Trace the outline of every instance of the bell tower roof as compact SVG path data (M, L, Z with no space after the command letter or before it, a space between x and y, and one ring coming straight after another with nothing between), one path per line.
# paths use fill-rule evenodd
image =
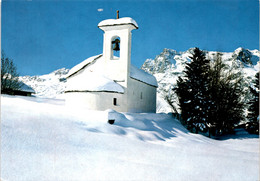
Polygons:
M133 27L133 29L138 29L138 25L137 25L136 21L129 17L123 17L125 18L113 19L109 19L101 21L98 25L98 26L101 30L103 27L115 26L120 25L132 25Z

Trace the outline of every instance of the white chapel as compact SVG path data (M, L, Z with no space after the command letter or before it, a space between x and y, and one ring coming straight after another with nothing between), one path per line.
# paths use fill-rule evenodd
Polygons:
M112 109L121 112L156 112L156 90L158 86L155 77L132 65L131 64L131 38L132 34L131 31L139 27L133 18L125 17L124 18L110 19L102 21L98 24L99 28L104 31L103 42L103 54L94 56L87 59L75 66L70 70L67 76L67 86L65 91L66 97L66 104L83 107L87 109L98 110L103 111L108 109Z

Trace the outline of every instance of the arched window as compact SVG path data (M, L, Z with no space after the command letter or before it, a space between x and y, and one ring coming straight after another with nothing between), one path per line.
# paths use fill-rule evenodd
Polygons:
M111 45L111 52L112 50L111 55L111 59L116 60L114 59L119 59L120 55L120 37L116 36L112 38Z

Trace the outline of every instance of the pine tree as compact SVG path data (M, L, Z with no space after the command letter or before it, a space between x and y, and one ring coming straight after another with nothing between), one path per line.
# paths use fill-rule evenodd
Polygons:
M248 119L251 121L257 121L257 119L259 115L259 71L255 76L255 78L253 82L254 85L250 87L250 91L253 97L252 98L249 102L249 106L250 104L248 111L249 111L248 115Z
M178 97L179 102L179 106L181 110L181 120L186 126L187 124L187 128L190 130L194 127L192 123L189 119L191 115L192 108L190 103L193 98L193 97L189 90L190 90L187 82L185 81L180 77L179 78L177 81L177 87L173 90L175 90Z
M205 57L205 53L198 48L195 48L193 53L191 57L190 57L192 61L189 63L187 63L186 70L184 71L185 75L183 79L181 78L178 79L177 84L176 92L178 96L179 100L179 105L181 110L182 118L187 124L187 128L191 130L195 128L197 134L199 130L204 131L207 129L207 123L209 120L209 109L210 103L208 97L209 75L210 61Z
M251 133L259 133L259 72L257 72L253 81L253 86L250 87L250 91L252 95L252 99L249 101L249 105L248 112L249 112L247 117L250 122L247 125L247 130Z
M245 105L242 99L243 95L243 84L242 86L243 81L241 73L238 70L235 74L233 69L227 70L226 66L223 62L220 54L217 54L213 63L210 70L210 78L209 95L211 103L210 118L212 126L216 129L217 133L221 134L229 132L234 128L235 124L239 123L240 121L244 119L244 111Z
M221 134L231 132L236 124L244 119L244 112L245 104L243 99L243 80L241 72L238 70L228 68L223 62L221 58L221 54L217 54L213 61L207 60L203 52L197 48L195 48L192 57L189 57L193 60L187 64L184 77L178 79L177 84L176 93L179 99L179 104L181 111L183 122L189 130L193 130L195 128L196 132L209 130L209 137L212 132L210 131Z

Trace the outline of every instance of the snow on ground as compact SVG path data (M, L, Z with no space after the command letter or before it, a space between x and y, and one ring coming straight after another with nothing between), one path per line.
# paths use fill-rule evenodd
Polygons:
M119 113L111 110L105 111L89 111L71 107L66 107L63 100L46 99L34 97L25 97L1 95L1 180L10 181L56 181L101 180L174 180L182 181L191 180L228 180L255 181L259 179L259 137L245 133L231 137L227 137L223 140L213 140L203 136L190 133L176 120L168 114L153 114ZM107 124L108 117L116 120L114 125Z

